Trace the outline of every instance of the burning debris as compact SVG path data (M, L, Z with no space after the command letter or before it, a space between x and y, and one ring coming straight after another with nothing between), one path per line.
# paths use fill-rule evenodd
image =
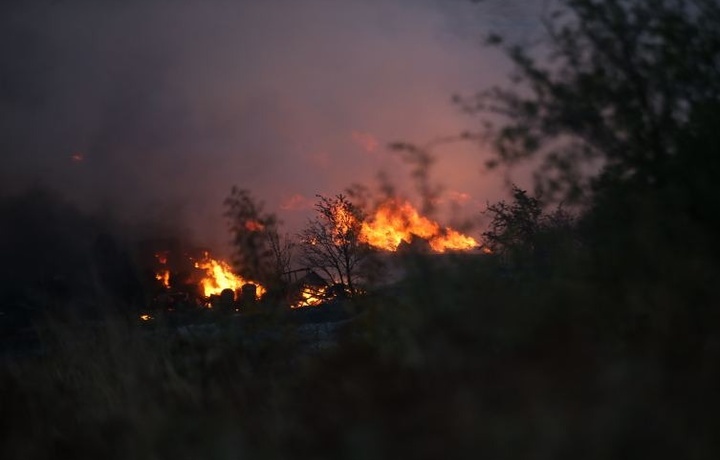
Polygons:
M293 278L290 283L293 287L291 294L291 309L320 306L323 302L329 299L330 292L328 283L320 276L315 272L309 269L294 270L285 274L289 278ZM298 273L305 273L302 277L297 278Z
M170 271L166 269L162 270L155 274L155 278L162 283L164 287L169 288L170 288Z
M262 296L265 292L265 288L258 283L253 281L247 280L235 274L227 263L221 260L210 258L207 251L203 259L195 262L194 267L199 269L204 270L205 274L200 281L205 297L210 297L214 295L220 295L221 292L227 289L234 291L240 290L244 285L249 284L257 286L257 293L258 297Z
M194 251L190 253L176 249L154 252L155 265L154 276L158 290L153 302L153 309L171 312L176 311L200 311L204 309L214 309L225 312L235 312L241 307L248 307L258 301L265 294L266 289L258 283L235 274L227 262L211 257L209 251ZM143 321L149 321L155 318L150 314L144 314L139 317Z
M257 303L267 292L267 288L254 280L246 279L234 273L230 265L221 259L213 258L207 250L185 251L179 244L166 246L168 250L154 252L154 275L158 291L155 303L162 310L173 311L213 309L218 312L234 312L251 313L256 311ZM327 242L316 242L317 235L310 235L309 245L346 246L348 237L381 251L393 252L426 252L440 253L452 251L471 251L481 247L477 240L423 216L407 200L391 199L383 203L366 219L342 206L329 207L326 211L331 218L332 224L328 230ZM276 300L284 299L285 307L293 310L308 307L318 307L357 292L349 286L342 284L331 284L308 267L285 273L286 288L272 294ZM245 231L254 232L263 230L263 223L249 219L244 225ZM153 317L149 315L141 319L147 321Z

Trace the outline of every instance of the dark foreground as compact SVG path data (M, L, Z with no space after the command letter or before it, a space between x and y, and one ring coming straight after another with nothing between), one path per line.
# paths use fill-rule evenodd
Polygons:
M90 328L74 323L55 323L42 332L42 353L6 354L0 373L2 401L1 458L174 458L371 458L718 458L719 362L718 339L693 328L679 311L667 310L665 318L626 314L626 309L598 311L601 293L577 279L513 275L491 275L484 267L462 265L436 273L426 267L394 290L359 300L348 320L323 322L321 313L298 320L262 314L238 326L234 321L182 328L109 320Z

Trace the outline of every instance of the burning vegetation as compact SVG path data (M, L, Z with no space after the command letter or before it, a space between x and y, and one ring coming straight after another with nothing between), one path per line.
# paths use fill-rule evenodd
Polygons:
M365 251L396 252L399 247L425 241L427 250L437 253L474 250L480 246L477 240L425 217L407 201L398 199L386 200L368 217L341 196L340 199L325 199L319 209L328 224L325 232L320 225L304 237L307 244L322 256L323 252L336 248L338 254L331 254L331 261L353 261L353 251ZM185 251L173 248L155 252L154 278L158 284L160 307L167 310L181 309L187 307L211 308L222 303L230 311L243 311L244 307L260 300L268 291L261 283L236 274L226 261L212 257L208 250ZM352 284L354 275L350 272L337 276L323 264L326 260L321 257L314 259L306 257L302 262L305 267L281 274L286 278L288 273L303 273L302 278L286 279L286 290L278 293L285 299L285 306L293 309L319 306L334 298L359 292ZM256 234L264 230L265 225L258 219L244 219L241 231ZM316 268L323 277L314 272Z
M480 244L474 239L448 227L443 228L436 222L421 215L409 202L394 199L387 201L380 205L372 217L362 223L360 239L376 248L388 251L396 251L403 241L409 244L416 237L427 240L432 250L440 253L448 251L465 251L478 248Z

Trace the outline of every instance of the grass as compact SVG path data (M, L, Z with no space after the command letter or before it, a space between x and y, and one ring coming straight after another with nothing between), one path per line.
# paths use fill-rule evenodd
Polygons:
M718 444L712 435L719 401L713 384L718 382L718 367L709 354L695 362L682 362L667 353L670 338L651 334L642 340L629 341L620 316L599 310L607 301L600 286L579 275L574 277L499 273L491 258L480 264L463 259L438 269L423 263L410 268L406 281L359 301L360 315L340 329L336 345L319 349L310 348L297 325L271 316L255 318L253 326L222 323L189 335L168 324L141 325L112 316L91 324L80 321L47 322L42 332L43 354L6 357L0 372L2 399L2 458L228 459L233 458L586 458L716 458Z

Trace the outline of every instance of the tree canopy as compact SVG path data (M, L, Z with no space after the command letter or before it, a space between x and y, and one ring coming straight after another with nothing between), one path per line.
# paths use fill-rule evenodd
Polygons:
M549 196L577 199L590 190L597 190L618 182L632 182L652 186L665 183L674 173L673 166L678 156L689 154L682 140L694 132L699 113L717 112L720 106L720 4L715 0L560 0L558 8L550 12L544 20L547 38L532 48L515 44L506 45L501 37L491 34L488 42L505 48L515 67L513 87L498 87L456 100L468 113L490 112L501 117L499 125L488 122L485 126L499 156L489 162L490 166L515 163L523 159L541 157L542 165L535 175L537 188Z
M371 252L367 244L360 241L360 232L363 220L363 212L345 196L340 194L330 198L318 195L318 201L315 206L316 215L301 232L299 236L301 247L301 259L302 263L325 274L334 283L340 283L346 285L352 294L357 291L357 284L362 276L363 266L368 260Z

